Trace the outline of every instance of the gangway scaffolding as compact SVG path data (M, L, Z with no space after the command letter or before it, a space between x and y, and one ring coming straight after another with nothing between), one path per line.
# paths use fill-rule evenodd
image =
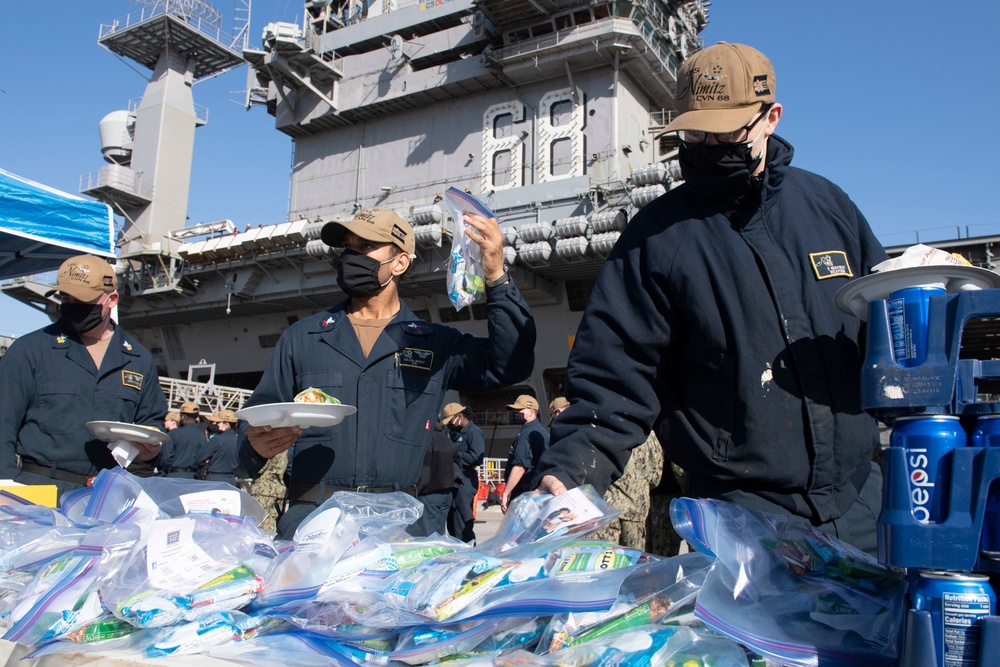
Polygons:
M235 387L222 386L214 384L215 364L209 364L202 360L197 364L189 365L187 380L165 377L160 377L160 384L166 398L169 410L178 410L184 402L195 402L203 414L212 414L225 409L238 411L253 392L252 391ZM208 379L204 383L194 379L199 376L199 371L208 372Z

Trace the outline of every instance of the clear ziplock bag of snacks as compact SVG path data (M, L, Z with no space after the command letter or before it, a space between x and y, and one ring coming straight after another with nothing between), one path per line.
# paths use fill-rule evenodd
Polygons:
M485 281L481 247L467 236L464 218L465 213L482 215L487 218L495 218L494 213L474 196L451 186L445 193L444 200L451 213L454 224L453 238L447 278L447 286L449 298L457 311L469 305L485 294Z
M903 575L880 564L872 557L799 519L752 511L732 503L716 500L680 498L671 501L671 520L678 533L698 550L715 555L717 560L697 597L695 615L711 628L765 656L792 665L846 666L860 664L895 665L897 637L903 622L905 582Z

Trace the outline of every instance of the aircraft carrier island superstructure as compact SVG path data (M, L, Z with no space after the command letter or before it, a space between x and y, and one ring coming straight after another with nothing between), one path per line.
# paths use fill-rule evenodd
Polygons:
M216 383L249 388L254 387L282 331L298 318L331 307L345 297L336 287L337 252L318 240L323 223L375 205L394 210L414 225L418 257L402 281L401 294L421 317L485 336L484 310L479 304L456 312L446 295L445 278L454 224L440 197L451 186L473 193L495 211L505 233L507 261L538 322L537 369L524 385L492 395L455 397L473 407L474 419L501 443L514 435L503 406L519 393L535 393L543 405L563 391L566 357L595 277L630 215L676 183L675 145L655 136L669 118L678 68L683 59L701 46L698 34L708 21L708 2L665 0L598 2L587 0L380 0L369 5L310 0L304 4L302 24L271 23L264 30L262 49L245 48L217 33L218 16L201 0L159 0L137 14L102 27L100 44L154 72L142 100L135 108L107 115L100 128L107 167L82 179L80 191L110 203L121 216L119 321L151 350L162 375L179 378L202 359L216 364ZM191 98L191 82L235 66L241 56L249 63L246 105L265 107L294 144L288 221L248 229L229 221L185 227L195 128L206 121ZM24 281L4 290L22 301L42 305L41 290Z
M254 388L282 331L299 318L329 308L345 298L336 285L337 252L318 239L323 223L374 206L392 209L414 224L418 257L401 282L401 294L420 317L484 336L487 329L482 305L455 311L446 295L445 278L454 224L440 198L452 186L471 192L495 210L505 234L505 257L538 322L536 368L525 384L492 394L454 396L470 407L491 444L489 456L501 456L516 431L504 406L520 393L535 393L543 407L564 389L566 360L584 307L602 263L634 212L679 182L674 139L656 136L670 118L679 64L702 45L698 35L708 22L708 2L701 0L429 0L306 0L300 24L272 23L264 28L261 48L247 48L251 0L236 0L232 37L223 36L220 13L204 0L136 0L143 9L101 27L99 43L153 72L141 101L101 121L102 152L109 165L81 179L80 191L113 205L122 228L119 240L120 322L150 349L164 378L181 378L210 361L217 385ZM229 220L187 226L187 203L196 128L208 121L203 109L194 104L191 82L223 72L248 61L246 106L265 106L278 130L294 138L288 220L251 228ZM55 317L57 305L43 295L51 286L29 278L4 284L2 291ZM978 265L994 269L992 246L1000 237L961 240L954 249ZM965 333L986 347L993 323Z

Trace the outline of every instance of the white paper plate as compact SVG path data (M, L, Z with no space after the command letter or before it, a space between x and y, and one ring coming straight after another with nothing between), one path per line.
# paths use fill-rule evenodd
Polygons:
M835 296L835 304L843 311L853 314L863 320L867 320L868 302L879 299L887 299L892 292L910 287L939 283L944 283L947 293L955 293L966 290L1000 288L1000 275L990 270L980 267L957 265L927 265L871 274L852 280L838 290Z
M356 407L347 405L337 404L303 403L288 402L259 405L240 409L235 414L237 418L246 420L251 426L271 426L276 428L297 426L303 428L316 426L321 427L333 426L339 423L347 416L356 412Z
M170 439L168 435L156 429L134 424L112 421L91 421L86 424L96 438L110 442L121 440L126 440L132 442L139 442L147 444L155 444L164 442Z

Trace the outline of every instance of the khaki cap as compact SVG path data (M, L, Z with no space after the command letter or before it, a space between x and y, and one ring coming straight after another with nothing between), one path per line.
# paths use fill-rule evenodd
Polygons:
M561 410L570 406L570 402L563 396L558 396L549 403L548 409L550 414L549 421L550 426L556 415L557 411Z
M46 296L59 292L84 302L94 301L104 294L115 291L117 286L117 280L111 265L105 260L92 255L81 255L65 260L61 265L58 271L56 288L46 292Z
M324 225L321 231L321 239L329 246L338 247L342 244L347 230L366 240L394 244L408 254L414 254L415 247L412 226L396 213L379 208L361 210L350 222L333 221Z
M191 402L186 402L181 405L180 409L180 413L185 414L193 414L197 415L200 414L200 408L197 403Z
M226 409L227 410L222 410L207 417L208 420L214 422L220 422L237 423L237 419L233 411Z
M507 407L514 410L520 410L526 408L531 408L537 410L539 409L539 404L536 398L530 395L519 395L513 404L508 404Z
M442 424L446 426L452 421L454 417L466 410L466 407L457 402L453 402L444 406Z
M165 421L169 420L170 421L179 422L180 418L180 413L177 411L169 411L165 417Z
M675 96L676 107L680 114L666 128L662 134L683 130L695 130L709 132L731 132L747 125L763 105L775 102L775 76L772 64L766 56L750 46L720 42L695 53L685 61L679 73Z

